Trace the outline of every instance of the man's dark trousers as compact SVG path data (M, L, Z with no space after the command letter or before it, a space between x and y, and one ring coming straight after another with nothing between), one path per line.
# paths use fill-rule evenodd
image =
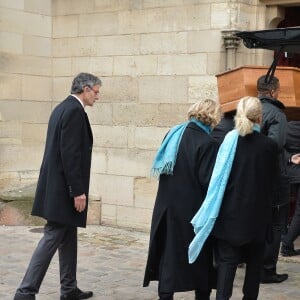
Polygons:
M295 239L299 236L300 232L300 183L296 184L296 205L294 213L290 226L286 235L284 236L282 245L290 249L294 249L294 243Z
M272 208L272 242L266 242L265 249L264 259L263 270L262 276L266 276L276 274L276 268L280 247L282 235L283 235L286 228L288 212L288 204Z
M250 243L239 246L233 246L227 241L217 240L218 262L218 277L216 299L219 300L228 300L232 295L233 284L238 264L242 261L246 262L246 270L243 288L244 300L256 300L258 296L259 291L260 275L263 259L264 247L264 243Z
M77 287L76 275L77 261L77 227L59 224L48 221L44 228L44 235L38 244L36 249L32 257L22 282L20 286L17 290L16 294L29 296L31 295L34 300L34 295L38 293L42 282L46 273L52 258L58 249L60 272L61 296L69 293Z

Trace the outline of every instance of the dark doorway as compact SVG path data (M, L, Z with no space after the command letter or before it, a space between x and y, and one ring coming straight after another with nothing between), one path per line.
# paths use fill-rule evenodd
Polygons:
M285 10L285 19L280 22L277 27L278 28L282 28L300 26L300 6L296 7L286 7ZM300 68L300 54L290 53L284 52L286 53L283 53L279 60L278 65L281 66L287 66L296 67Z

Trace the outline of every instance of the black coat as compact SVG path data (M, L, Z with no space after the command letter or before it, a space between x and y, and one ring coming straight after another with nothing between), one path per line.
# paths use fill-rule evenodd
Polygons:
M144 286L148 285L151 280L160 280L160 290L167 292L174 292L198 289L208 289L212 283L212 246L209 240L205 245L203 249L195 263L191 264L188 263L188 247L194 236L193 228L190 222L200 207L205 197L207 190L218 147L215 140L196 125L191 122L187 127L183 135L179 148L173 175L161 175L152 219L149 250L144 281Z
M211 134L212 137L220 144L222 143L224 139L226 134L233 129L234 129L234 121L233 116L231 119L230 117L226 118L223 117L220 122L213 130Z
M74 206L74 197L85 193L88 201L89 185L91 158L93 139L90 124L87 116L82 106L75 97L69 96L55 108L50 117L47 134L45 149L39 177L32 211L32 215L39 216L45 218L46 220L74 226L85 227L87 216L87 208L81 213L77 212Z
M231 171L225 191L219 214L212 232L213 236L231 243L232 245L237 246L253 242L258 242L263 243L267 237L268 230L271 224L271 206L275 191L276 178L274 175L277 171L277 147L274 141L259 133L255 132L244 137L239 137L236 152Z
M288 122L287 138L286 145L286 162L288 162L290 158L293 154L300 153L300 121L292 121ZM290 181L290 183L294 184L296 183L300 183L300 165L295 164L291 163L287 163L287 170Z
M279 172L277 182L278 190L272 202L274 207L286 205L289 203L289 178L287 173L285 151L284 147L285 147L287 135L287 120L285 115L283 111L284 107L283 103L276 99L271 97L265 96L258 97L262 103L263 111L263 117L261 129L261 132L267 136L275 141L277 145L278 157L278 164Z

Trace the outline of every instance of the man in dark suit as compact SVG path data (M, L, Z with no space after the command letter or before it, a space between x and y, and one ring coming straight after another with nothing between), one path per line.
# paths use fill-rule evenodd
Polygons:
M88 117L84 110L84 106L92 106L99 97L99 90L102 82L98 77L87 73L81 73L73 79L71 94L53 110L49 121L45 149L39 177L32 211L32 215L44 218L47 222L44 228L44 234L33 255L23 280L16 292L14 300L28 300L35 299L35 295L39 292L40 286L54 254L58 250L60 270L61 300L69 300L86 299L93 296L92 292L83 292L77 286L76 276L77 254L77 227L85 227L87 216L89 183L93 137Z

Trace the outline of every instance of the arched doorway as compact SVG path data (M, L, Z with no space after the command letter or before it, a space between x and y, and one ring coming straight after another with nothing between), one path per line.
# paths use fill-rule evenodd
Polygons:
M285 7L285 18L278 24L277 28L282 28L300 26L300 6L296 6L298 7ZM300 68L300 54L290 53L284 52L286 53L283 53L279 60L278 65L281 66L289 66L296 67Z

